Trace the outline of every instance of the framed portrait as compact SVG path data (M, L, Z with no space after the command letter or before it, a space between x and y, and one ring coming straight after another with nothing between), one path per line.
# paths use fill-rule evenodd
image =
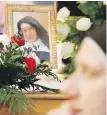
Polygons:
M52 65L52 67L56 69L57 67L57 54L56 37L56 29L55 17L56 13L54 5L24 5L8 4L6 7L6 34L10 37L15 34L20 34L23 38L25 41L30 42L28 39L32 36L32 40L36 33L39 39L37 40L39 40L37 44L41 43L40 44L42 45L38 45L37 48L41 49L37 52L40 57L40 61L43 60L42 58L46 58L45 59L45 61L49 61ZM40 51L42 51L43 50L49 53L44 54L44 56L40 55ZM33 34L33 29L35 29L36 28L35 34L34 32ZM29 27L31 26L32 28ZM26 28L27 26L27 30Z

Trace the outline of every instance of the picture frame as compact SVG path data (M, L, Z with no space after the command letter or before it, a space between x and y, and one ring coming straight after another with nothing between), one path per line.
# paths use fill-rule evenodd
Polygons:
M57 54L56 33L56 21L55 19L56 13L54 5L19 5L13 4L10 4L6 5L6 34L10 37L14 35L18 31L17 29L17 25L18 21L27 16L33 16L34 19L36 16L36 20L39 21L39 22L45 29L48 33L49 37L49 41L47 42L49 42L50 56L50 60L49 60L51 64L53 69L57 69Z

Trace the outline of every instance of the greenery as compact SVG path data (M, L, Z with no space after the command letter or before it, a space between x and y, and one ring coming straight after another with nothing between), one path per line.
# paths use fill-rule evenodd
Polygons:
M28 111L28 109L30 105L35 107L35 103L34 105L31 100L27 97L26 97L22 91L23 90L28 91L31 87L33 88L33 92L37 91L46 92L50 91L54 92L58 92L60 90L56 89L52 89L41 85L38 85L36 82L41 79L36 77L43 74L47 76L48 77L52 77L59 82L61 82L60 81L57 76L53 73L52 74L52 69L48 67L48 65L42 63L38 65L34 65L34 62L33 63L31 62L35 60L32 58L28 58L28 59L33 59L31 60L30 61L30 65L29 63L25 63L25 59L28 57L25 54L29 51L26 49L23 51L22 51L18 48L21 46L14 41L13 42L11 41L9 45L4 46L3 43L0 43L0 104L9 107L9 111L10 113L15 115L16 113L21 114L22 111ZM28 68L35 70L33 72L27 71L29 70ZM17 39L21 40L18 38L17 38Z
M69 33L68 33L65 38L64 31L68 30L66 29L62 31L64 32L59 31L59 29L57 29L57 42L59 43L70 42L74 44L74 48L73 52L70 52L70 54L71 56L66 59L63 59L62 57L62 62L66 64L67 66L67 71L64 72L71 73L75 70L74 65L74 60L79 48L81 41L87 34L87 32L91 30L91 31L101 25L105 23L106 23L106 5L104 5L103 1L85 1L84 3L80 3L83 1L79 2L77 2L77 6L80 11L84 13L85 16L69 16L64 19L61 21L62 20L57 20L57 26L61 26L59 27L61 31L61 28L66 24L70 29ZM91 27L85 31L82 30L78 30L76 26L77 22L78 21L82 18L84 17L90 19L90 20L92 23ZM85 22L84 22L80 25L84 25ZM65 14L59 14L63 16ZM66 12L68 12L67 10Z
M5 51L2 52L1 50L0 61L0 87L6 86L10 86L15 85L14 87L16 88L17 86L20 90L22 89L27 90L28 87L29 89L31 85L34 88L36 88L33 86L36 86L35 82L39 80L41 79L37 79L36 76L43 74L49 77L51 76L58 81L60 81L57 76L53 73L52 72L51 68L47 67L49 66L45 64L40 63L42 64L37 65L36 71L33 73L29 73L26 68L26 66L24 62L24 57L25 59L23 52L19 51L21 50L15 50L19 47L18 46L17 44L13 44L15 45L11 45L13 46L8 48L7 49L6 53ZM39 88L34 89L35 90L41 88L41 86L37 87ZM42 87L42 89L46 91L45 87ZM52 91L54 91L53 88ZM25 51L24 52L25 54ZM51 92L51 89L50 90Z
M20 91L13 88L7 87L3 87L5 88L1 88L0 91L0 103L4 106L10 107L9 108L9 113L12 114L19 113L19 114L23 112L26 112L30 115L29 110L28 112L29 105L33 105L31 106L36 107L34 103L27 97L25 96L23 92Z
M103 1L89 1L84 4L79 4L78 7L87 17L90 17L92 22L93 22L93 26L98 26L104 23L105 23L106 17L106 7L103 3Z

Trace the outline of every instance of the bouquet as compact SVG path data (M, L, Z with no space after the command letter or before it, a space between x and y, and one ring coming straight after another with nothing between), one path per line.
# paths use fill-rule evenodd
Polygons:
M48 65L42 63L38 65L36 64L36 60L26 54L28 54L28 51L25 47L24 51L21 51L19 47L25 44L24 40L17 35L12 36L11 39L5 35L1 35L0 44L0 103L3 104L7 104L8 102L9 110L10 112L14 111L15 112L19 112L19 113L23 110L27 110L28 105L32 103L29 102L28 96L27 98L23 93L22 90L24 90L28 91L28 89L32 87L33 88L33 92L37 91L41 91L44 92L49 91L58 92L58 90L56 89L47 88L47 87L40 85L39 85L35 82L41 79L36 77L38 76L44 74L49 77L53 77L55 80L60 81L57 76L53 73L52 74L52 69L48 67Z
M80 46L81 40L95 29L102 26L102 25L106 24L106 2L100 1L78 1L77 3L77 7L83 14L83 16L73 16L71 10L71 14L70 16L70 12L67 7L64 7L59 10L57 14L57 42L62 45L63 45L62 52L62 62L67 65L67 68L65 72L69 73L73 73L75 69L74 66L74 59L77 53Z

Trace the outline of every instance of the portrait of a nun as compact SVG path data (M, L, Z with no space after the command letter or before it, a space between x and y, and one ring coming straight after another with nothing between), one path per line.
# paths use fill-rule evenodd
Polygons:
M18 34L25 40L25 45L20 47L20 50L24 50L24 48L28 48L26 49L30 50L28 55L32 57L36 60L37 64L41 64L39 63L45 61L50 61L50 57L49 44L49 38L48 33L44 28L36 19L31 16L27 16L18 21L17 26L18 30Z

